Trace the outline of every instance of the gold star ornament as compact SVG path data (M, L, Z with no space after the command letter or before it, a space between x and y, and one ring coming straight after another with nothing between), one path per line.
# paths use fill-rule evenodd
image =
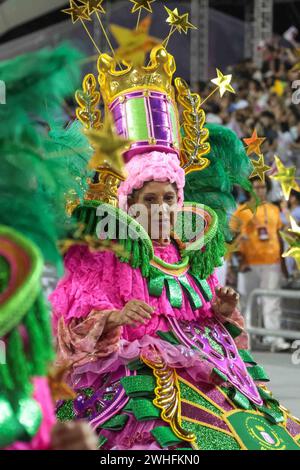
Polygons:
M286 234L286 232L281 232L281 235L284 240L290 245L289 249L281 256L286 257L291 257L295 259L298 268L300 271L300 227L292 216L290 216L290 219L291 227Z
M299 226L294 218L295 217L290 216L290 219L291 227L288 231L292 234L298 237L300 242L300 226Z
M281 256L285 258L287 257L291 257L295 259L297 266L298 270L300 270L300 245L292 247L286 252Z
M95 153L89 163L89 167L96 170L104 166L109 168L120 176L125 177L124 170L124 162L122 152L129 148L131 141L130 141L119 136L115 133L112 122L111 117L107 117L101 130L92 129L88 129L84 131L88 138L92 147L95 149Z
M144 9L149 12L152 13L153 10L152 9L151 3L152 3L156 0L130 0L130 2L134 4L134 5L131 10L131 13L134 13L138 11L141 11L141 9Z
M251 178L257 176L259 177L261 181L265 182L265 173L269 171L272 168L265 164L264 157L261 153L258 160L252 160L252 165L253 163L254 170L250 177Z
M82 6L78 6L75 2L74 0L70 0L70 8L61 11L67 14L71 15L72 23L74 24L79 20L83 21L84 20L90 21L90 18L88 14L87 7L86 5Z
M160 39L150 36L149 33L152 19L151 15L147 15L139 24L137 28L133 30L114 24L110 24L110 30L116 41L120 45L116 51L116 58L121 61L131 62L135 65L144 65L146 54L156 45L161 43Z
M249 156L253 153L254 153L259 156L262 152L261 151L261 145L265 142L266 138L262 138L258 137L256 128L251 137L252 138L247 138L243 139L244 142L247 147L247 155Z
M166 21L170 26L174 28L181 34L181 32L187 33L189 29L198 29L193 24L189 22L189 17L188 13L186 13L182 15L179 14L178 9L178 8L173 9L175 10L170 10L168 7L164 6L164 7L168 14L169 15Z
M231 85L232 75L223 75L223 73L218 69L216 69L217 73L217 78L211 80L212 83L216 85L219 89L220 94L221 98L226 92L227 91L231 93L235 93L234 89Z
M105 13L105 11L102 5L102 4L104 0L79 0L79 2L86 6L87 10L89 16L96 12L99 13Z
M279 157L275 155L275 160L278 172L277 174L271 176L274 180L278 181L281 185L284 196L287 201L290 196L292 189L300 192L300 188L295 179L296 175L296 167L290 167L288 168L284 166Z

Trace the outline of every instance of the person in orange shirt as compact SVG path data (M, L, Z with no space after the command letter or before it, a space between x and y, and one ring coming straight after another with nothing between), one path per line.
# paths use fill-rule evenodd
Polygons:
M238 240L240 263L240 267L238 277L238 288L241 298L242 307L245 307L248 297L253 290L257 288L275 290L280 288L282 275L282 245L279 232L283 225L281 220L279 208L273 204L267 201L267 194L271 187L271 181L266 177L266 181L262 182L259 177L253 177L252 182L254 191L261 202L254 215L246 204L242 204L233 215L231 222L231 229L238 236ZM264 324L267 329L279 330L281 326L281 312L280 299L276 297L262 297L261 302ZM278 351L284 350L289 348L289 344L283 338L279 337L266 336L264 341L271 346L271 350Z

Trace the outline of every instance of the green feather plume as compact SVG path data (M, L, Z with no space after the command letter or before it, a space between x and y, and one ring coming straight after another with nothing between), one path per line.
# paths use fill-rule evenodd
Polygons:
M7 104L0 106L0 179L1 207L0 223L14 228L34 241L41 250L46 260L55 264L61 260L56 246L59 239L64 236L70 227L70 222L65 213L66 198L70 196L81 201L87 186L87 178L90 174L86 167L93 151L83 133L81 124L76 122L66 128L53 124L51 131L45 121L50 116L53 123L60 123L63 116L62 109L63 101L74 93L80 78L79 62L82 56L80 52L67 44L63 44L54 49L45 49L18 57L0 64L0 78L5 81L7 90Z
M67 43L63 43L55 49L47 48L19 56L15 58L0 63L0 79L6 83L6 104L0 106L0 140L7 140L20 141L34 145L38 145L40 141L41 130L31 124L35 121L47 121L54 118L58 121L62 116L62 103L65 98L71 96L80 82L80 68L79 63L83 54Z
M194 201L209 206L218 214L219 222L219 226L227 242L232 239L228 224L229 219L236 207L236 202L232 194L232 190L234 185L240 186L246 190L251 192L251 184L248 179L253 170L251 162L245 151L243 144L232 130L216 124L207 124L206 126L209 130L209 140L211 147L211 151L206 157L210 160L210 164L204 171L191 173L186 177L185 196L185 200Z

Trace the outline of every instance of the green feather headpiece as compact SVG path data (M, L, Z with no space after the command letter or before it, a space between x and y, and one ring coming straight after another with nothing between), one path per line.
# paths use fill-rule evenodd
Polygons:
M231 236L228 224L229 219L236 207L236 202L232 194L232 190L234 185L240 186L246 190L251 191L251 184L248 179L253 170L251 162L245 151L243 144L232 130L216 124L206 124L209 131L209 140L211 147L211 151L206 157L210 160L210 165L202 171L188 174L186 178L185 192L185 199L209 206L217 213L219 221L219 228L227 241L231 241Z

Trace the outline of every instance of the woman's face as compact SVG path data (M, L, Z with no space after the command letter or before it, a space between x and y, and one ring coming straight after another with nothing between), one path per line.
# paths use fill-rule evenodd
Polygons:
M144 186L139 190L134 191L133 196L129 202L129 214L137 220L145 229L152 240L158 240L162 241L170 239L170 235L176 222L178 207L178 203L177 190L175 185L168 182L160 182L152 181L144 184Z

